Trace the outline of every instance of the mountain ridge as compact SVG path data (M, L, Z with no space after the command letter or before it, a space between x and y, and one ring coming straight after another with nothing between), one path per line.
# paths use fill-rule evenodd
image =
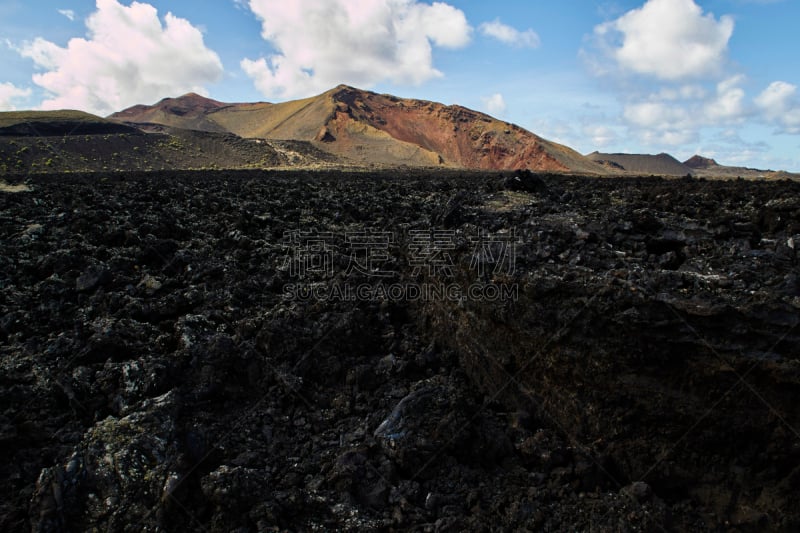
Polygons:
M642 174L681 176L692 174L692 169L679 161L668 153L661 153L656 155L644 154L602 153L596 151L586 156L590 159L611 169Z
M167 97L152 105L137 104L108 116L109 120L126 123L153 124L160 124L165 126L221 133L226 132L223 128L217 127L205 118L206 114L227 104L201 96L195 93L188 93L175 98Z
M547 140L518 126L465 107L371 92L344 85L340 85L317 96L280 103L257 102L228 104L190 94L173 99L165 99L152 106L134 106L108 117L130 125L153 123L174 127L233 133L242 137L276 140L292 139L311 142L319 148L359 164L423 166L493 170L532 170L607 174L606 170L570 148ZM196 108L190 113L183 113L187 101L193 102Z

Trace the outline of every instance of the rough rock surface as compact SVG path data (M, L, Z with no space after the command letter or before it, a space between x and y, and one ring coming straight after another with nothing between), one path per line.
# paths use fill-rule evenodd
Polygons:
M227 531L412 529L417 530L796 530L800 525L800 416L796 407L800 394L800 288L796 248L800 238L800 184L646 179L609 180L529 175L388 173L378 174L229 172L217 173L33 176L26 192L0 193L0 447L6 459L1 466L0 529L50 531L112 530ZM299 298L286 290L293 284L326 289L342 283L376 285L375 271L357 269L343 241L369 230L393 235L380 264L394 282L470 284L490 286L516 287L515 298L495 301L440 297L427 300ZM329 269L292 273L293 236L299 231L332 233ZM446 236L445 264L419 265L419 230ZM476 256L475 235L497 236ZM513 268L495 269L498 257L514 257Z
M137 125L151 134L138 130L134 133L85 132L86 126L79 124L80 128L67 135L49 136L0 136L0 176L26 176L32 173L44 173L59 174L69 172L167 171L179 169L248 169L300 167L308 169L326 167L345 168L334 155L322 151L303 141L266 141L259 139L244 139L229 133L220 133L174 129L159 125ZM55 122L46 124L51 132L60 126ZM46 131L40 123L36 132ZM111 122L114 127L123 126Z

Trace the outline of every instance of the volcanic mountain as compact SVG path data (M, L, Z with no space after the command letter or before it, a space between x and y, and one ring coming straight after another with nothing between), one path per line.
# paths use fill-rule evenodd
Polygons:
M208 114L227 105L223 103L201 96L195 93L189 93L178 98L164 98L153 106L141 105L136 105L120 112L113 114L110 118L117 121L134 122L140 126L150 124L155 124L184 129L217 132L226 132L225 128L218 125L213 121L206 118Z
M721 166L717 162L717 161L711 158L707 158L699 155L695 155L682 163L692 169L709 169Z
M193 94L163 100L152 106L138 105L112 115L110 119L140 127L157 124L178 128L231 133L247 138L309 141L318 148L357 164L432 166L479 169L522 169L607 174L609 170L567 147L544 139L520 127L464 107L384 95L342 85L315 97L281 103L253 103L225 104Z

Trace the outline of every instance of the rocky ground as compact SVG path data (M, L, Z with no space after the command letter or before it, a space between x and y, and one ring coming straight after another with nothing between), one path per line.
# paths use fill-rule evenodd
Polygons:
M151 133L117 131L122 125L99 125L85 133L86 127L78 123L61 135L45 130L42 135L31 134L26 136L6 135L0 130L0 174L19 179L32 173L57 175L69 172L107 172L128 171L171 172L178 170L249 169L301 167L306 168L319 168L342 167L346 164L332 155L321 151L305 141L269 141L261 139L246 139L230 134L173 129L155 125L148 128ZM55 129L53 122L36 126Z
M793 531L800 527L800 330L800 290L796 249L800 239L800 183L623 178L615 180L553 176L441 173L277 173L243 172L30 176L26 189L0 188L0 448L3 453L0 528L5 531L153 531L396 530ZM379 290L388 287L449 287L424 299ZM367 287L358 297L341 297L340 288Z

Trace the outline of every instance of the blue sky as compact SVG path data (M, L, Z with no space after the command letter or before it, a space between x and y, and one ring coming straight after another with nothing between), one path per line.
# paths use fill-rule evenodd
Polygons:
M795 26L800 19L800 3L793 0L633 0L556 2L540 0L493 2L469 0L219 0L204 2L185 0L40 0L0 0L0 109L77 108L104 115L128 106L194 91L222 101L280 101L317 94L342 83L382 92L468 106L518 124L546 138L566 144L582 152L670 153L683 160L698 152L724 164L800 171L800 38Z

